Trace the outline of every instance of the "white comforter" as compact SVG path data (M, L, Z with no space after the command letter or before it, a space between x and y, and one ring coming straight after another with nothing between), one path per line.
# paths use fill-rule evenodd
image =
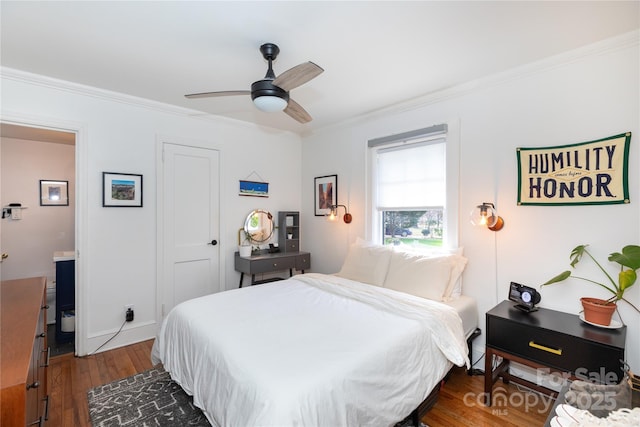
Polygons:
M452 364L469 364L461 320L454 309L445 305L394 291L336 277L310 273L282 281L219 293L187 301L175 307L166 317L154 345L152 356L154 363L160 363L194 400L214 426L329 426L392 425L410 414L442 378Z

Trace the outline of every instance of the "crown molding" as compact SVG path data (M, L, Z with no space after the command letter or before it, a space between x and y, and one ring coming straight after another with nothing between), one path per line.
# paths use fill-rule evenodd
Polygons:
M77 83L6 67L0 67L0 78L6 79L70 93L133 106L164 113L205 121L221 123L253 129L260 128L265 128L249 122L212 114L200 111L126 94ZM287 133L291 132L268 128L280 132Z
M304 136L356 125L385 116L400 114L464 95L504 84L533 75L538 74L579 61L585 58L607 54L621 50L640 46L640 30L636 30L581 47L501 72L416 97L412 99L395 104L309 132Z
M63 80L51 77L6 67L0 67L0 77L10 80L62 91L111 101L145 108L158 111L180 115L187 115L202 114L201 112L146 99L82 84Z

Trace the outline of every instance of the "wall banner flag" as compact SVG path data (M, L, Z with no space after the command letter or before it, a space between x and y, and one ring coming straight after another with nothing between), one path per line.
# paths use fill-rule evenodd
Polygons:
M569 205L576 204L589 205L629 203L628 174L628 161L631 132L594 141L543 148L517 148L518 174L518 205Z

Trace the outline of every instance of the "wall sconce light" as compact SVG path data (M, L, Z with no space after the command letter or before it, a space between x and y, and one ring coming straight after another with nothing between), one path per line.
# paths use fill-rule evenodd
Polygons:
M470 215L470 222L475 226L484 226L493 231L498 231L502 229L504 225L504 221L502 217L498 216L497 212L493 203L484 202L473 209Z
M345 205L332 205L330 208L330 212L327 216L327 220L331 221L335 221L337 217L337 212L339 207L343 207L345 211L345 213L343 217L344 222L348 224L352 222L352 216L348 211Z

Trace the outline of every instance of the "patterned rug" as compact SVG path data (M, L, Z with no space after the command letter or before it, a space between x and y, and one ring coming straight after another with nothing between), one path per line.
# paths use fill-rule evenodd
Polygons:
M142 427L166 427L179 426L210 427L209 423L202 411L193 405L193 401L178 384L172 381L168 373L161 369L152 369L133 376L91 389L88 393L89 413L93 427L131 426Z

